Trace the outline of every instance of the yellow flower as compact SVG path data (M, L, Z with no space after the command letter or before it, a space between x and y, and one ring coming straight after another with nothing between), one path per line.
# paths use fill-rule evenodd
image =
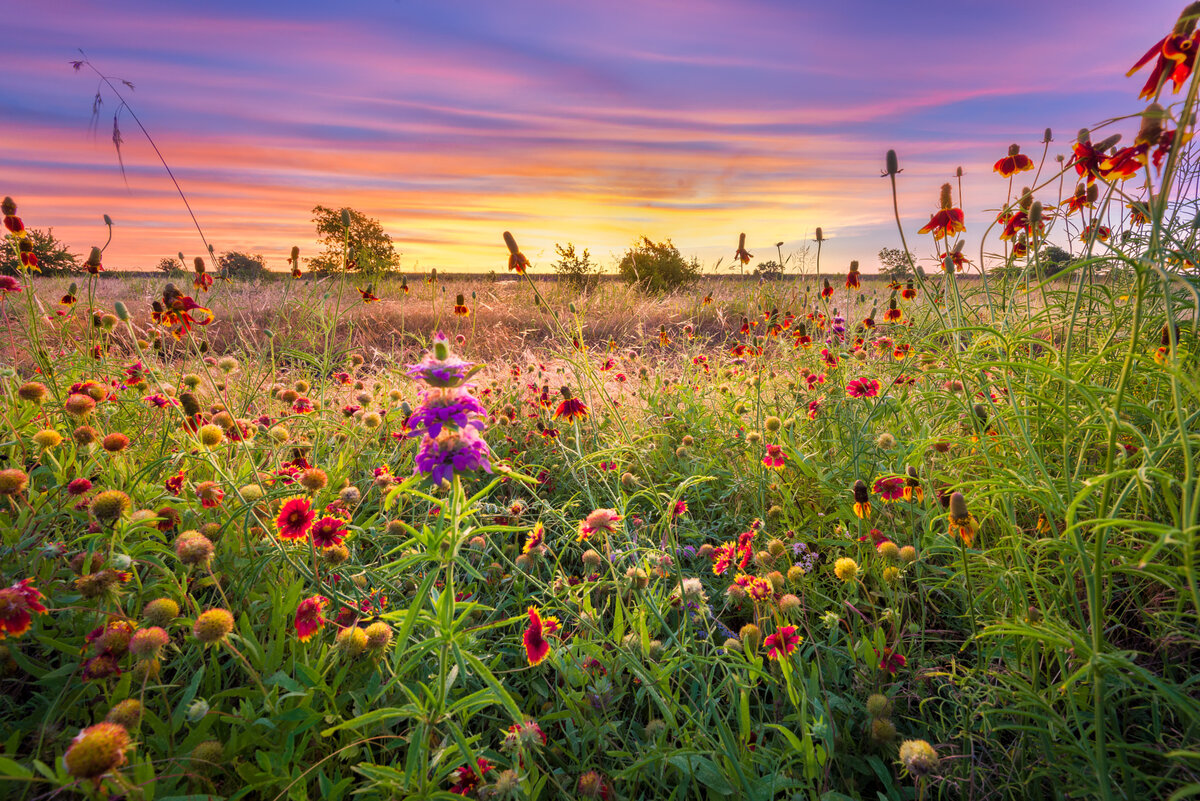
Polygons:
M859 567L857 563L854 559L847 557L843 557L838 559L835 563L834 571L837 577L844 582L848 582L852 581L856 578Z

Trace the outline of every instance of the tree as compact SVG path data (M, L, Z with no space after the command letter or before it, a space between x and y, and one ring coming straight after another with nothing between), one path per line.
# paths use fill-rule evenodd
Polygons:
M1070 266L1075 259L1068 251L1055 245L1046 245L1038 254L1036 263L1042 277L1049 277L1057 274Z
M52 228L44 230L30 228L26 230L28 240L32 246L32 253L38 257L38 267L43 275L77 273L83 270L80 256L69 251L66 245L54 237ZM3 241L3 250L0 254L0 274L17 275L21 271L20 262L15 238L10 236Z
M776 280L783 277L783 267L775 260L758 263L753 272L753 276L770 280Z
M634 283L645 292L665 292L688 286L698 279L701 268L698 260L694 258L690 261L685 260L670 239L657 243L645 236L635 243L620 260L618 267L620 276L628 282Z
M179 259L170 257L162 257L156 265L155 269L168 275L177 275L184 272L183 266Z
M309 261L309 268L315 272L336 272L342 269L344 252L347 271L367 273L389 272L399 268L400 258L394 248L391 238L383 229L379 221L352 209L333 209L318 205L312 210L319 243L324 246L324 252ZM349 218L348 237L345 221ZM348 241L348 251L343 250Z
M553 267L560 281L580 289L585 289L594 286L599 276L599 269L591 262L589 250L583 249L582 254L578 254L573 243L568 243L564 246L556 243L555 250L559 258Z
M246 280L260 279L266 271L266 265L265 258L261 255L253 255L232 251L228 251L217 258L217 263L222 275L229 278L236 278Z
M911 253L901 249L884 247L879 251L878 258L881 265L880 274L893 281L906 280L913 277L912 272L912 266L915 262L915 256Z

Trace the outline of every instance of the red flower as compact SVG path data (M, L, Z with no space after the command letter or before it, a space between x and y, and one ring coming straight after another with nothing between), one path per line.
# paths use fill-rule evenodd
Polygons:
M762 459L762 463L769 468L777 469L781 469L786 461L781 446L774 444L768 444L766 447L766 454Z
M347 533L344 527L345 521L339 518L331 516L325 516L315 522L312 526L310 532L315 547L323 549L341 545Z
M367 289L359 289L360 294L363 303L379 302L380 298L373 294L373 285L368 285Z
M453 313L457 316L469 316L469 309L465 303L465 299L463 294L458 294L456 297L456 302L453 308Z
M857 398L878 396L881 386L880 382L876 379L859 378L853 380L847 385L846 390L848 396Z
M1108 241L1111 236L1111 229L1106 226L1101 225L1097 226L1095 222L1087 225L1080 233L1079 240L1086 242L1094 237L1097 241L1104 242Z
M570 391L564 387L562 391L565 399L559 403L554 414L554 419L562 419L569 423L585 419L588 414L588 407L580 400L571 396Z
M547 618L543 620L537 608L531 605L527 610L530 622L523 635L523 640L529 665L536 666L546 659L550 651L550 645L544 635L557 630L558 622L556 618Z
M736 554L736 545L730 541L714 548L712 556L713 562L712 570L715 575L722 575L728 568L731 564Z
M322 613L325 606L329 603L328 599L318 595L314 595L301 601L296 610L294 625L300 642L306 642L314 636L323 626L327 622Z
M821 291L821 297L826 299L832 297L834 293L834 289L830 283L828 279L824 279L823 287Z
M900 654L894 653L890 647L884 647L881 660L879 664L879 669L895 675L898 670L906 666L907 661L906 657Z
M772 659L778 659L793 653L802 638L796 632L796 626L782 626L773 634L766 637L763 643L768 649L768 657Z
M1128 71L1127 76L1131 76L1152 60L1156 58L1154 67L1139 95L1140 99L1150 99L1156 96L1168 79L1173 83L1173 91L1177 93L1191 73L1195 62L1197 44L1200 34L1192 34L1196 24L1195 11L1192 6L1187 6L1177 21L1172 32L1151 47L1141 59Z
M44 597L41 592L32 586L32 579L28 578L17 582L9 587L0 590L0 641L9 636L18 637L24 634L30 629L32 622L32 613L43 614L49 610L40 602Z
M902 321L904 315L897 305L894 297L889 300L889 308L884 313L884 321L888 323L898 323Z
M315 517L315 514L307 498L297 497L289 500L284 503L275 521L278 528L280 538L287 540L299 540L306 536Z
M905 481L903 477L899 476L892 476L890 477L879 477L874 483L873 490L884 502L893 502L904 497L904 487Z
M522 551L523 554L527 554L542 545L544 541L544 528L540 520L529 533L525 544Z
M176 475L169 477L165 480L165 489L169 495L179 496L183 486L184 480L184 474L182 468Z
M752 254L748 253L745 247L745 241L746 235L742 233L739 239L739 244L734 256L735 261L739 261L743 266L748 265L752 258Z
M859 265L857 261L852 261L846 278L845 285L846 289L857 289L861 288Z
M486 758L478 757L474 769L470 764L459 767L455 772L456 781L449 789L450 793L458 795L467 795L474 791L479 783L481 777L494 768Z
M950 237L965 230L963 210L953 207L951 195L951 185L947 183L941 187L940 209L932 215L930 220L918 233L932 233L936 240Z
M1003 177L1011 177L1017 173L1034 169L1034 164L1029 157L1020 153L1019 145L1014 144L1009 147L1008 155L995 163L993 169Z
M1089 208L1094 205L1088 197L1087 191L1083 183L1079 183L1076 187L1073 195L1060 205L1066 209L1066 214L1069 215L1084 208Z

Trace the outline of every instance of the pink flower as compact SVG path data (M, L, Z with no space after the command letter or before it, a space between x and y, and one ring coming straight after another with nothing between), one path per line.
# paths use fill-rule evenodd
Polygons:
M858 398L878 396L881 386L880 382L876 379L859 378L853 380L847 385L846 390L848 396Z

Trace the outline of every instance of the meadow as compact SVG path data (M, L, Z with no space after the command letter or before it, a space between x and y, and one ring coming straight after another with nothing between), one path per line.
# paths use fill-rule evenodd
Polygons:
M929 225L898 229L899 244L922 254L909 277L893 282L838 265L770 282L708 278L663 294L609 281L587 289L541 280L509 232L495 238L513 280L308 274L249 285L199 269L183 279L119 278L94 272L40 277L33 259L0 283L5 368L0 379L0 792L5 798L256 799L516 798L811 799L1187 798L1200 795L1200 515L1195 158L1187 139L1196 115L1195 20L1186 15L1144 66L1150 108L1071 141L1063 155L996 154L997 220L964 220L953 181L931 195ZM24 224L17 200L5 199L6 244L22 256ZM1070 250L1071 264L1048 279L1039 258L1051 240ZM887 154L881 192L905 179L896 153ZM987 244L974 257L959 245L967 224Z

